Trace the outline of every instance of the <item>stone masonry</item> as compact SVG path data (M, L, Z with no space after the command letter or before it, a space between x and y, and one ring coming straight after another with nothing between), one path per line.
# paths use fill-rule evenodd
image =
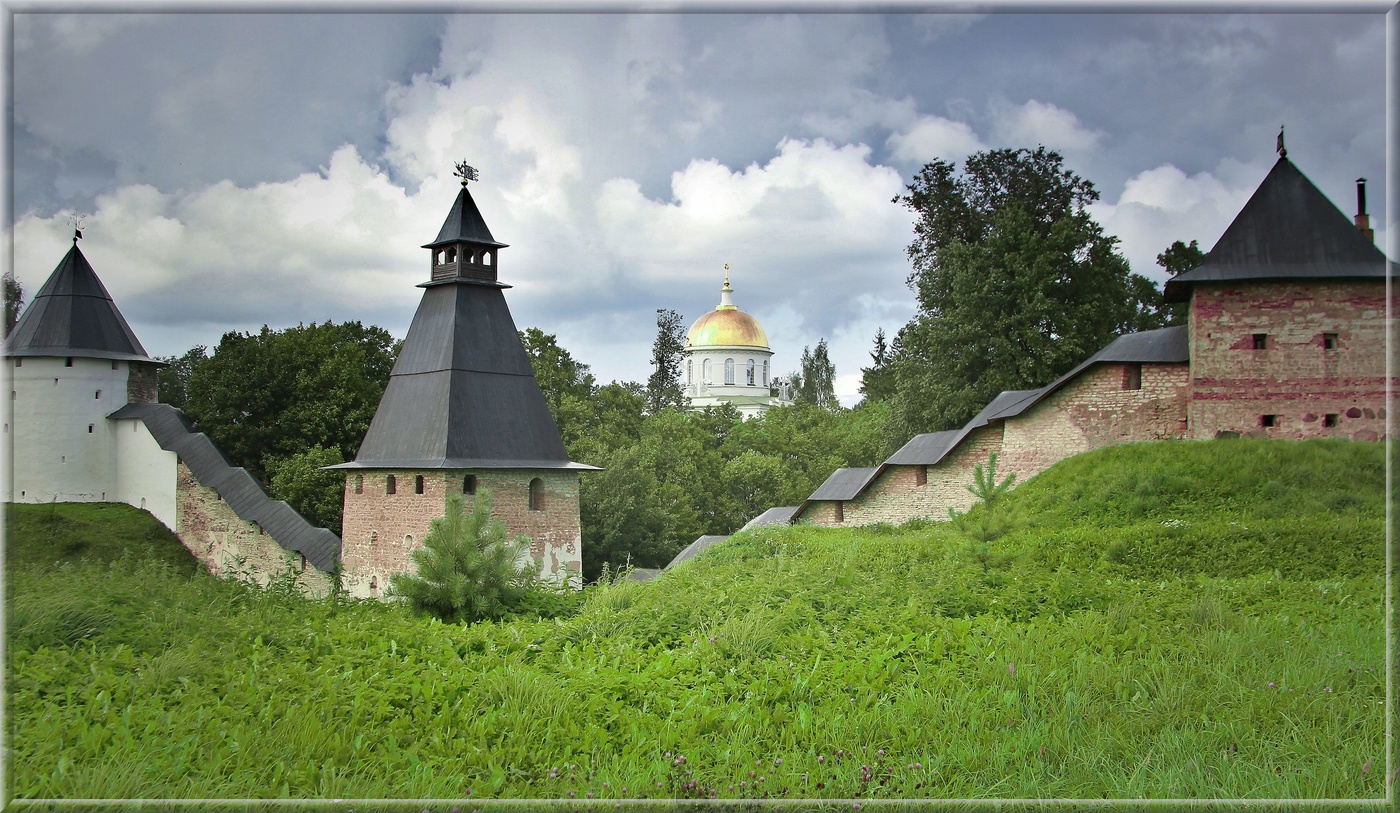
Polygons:
M1286 283L1270 281L1195 286L1191 303L1190 331L1192 380L1189 414L1192 438L1210 438L1220 431L1275 438L1338 437L1370 442L1386 437L1385 315L1387 306L1384 280L1339 280Z
M352 595L360 597L384 597L393 573L416 571L411 552L420 548L433 520L445 515L448 494L463 494L467 511L472 510L473 496L464 492L467 476L475 477L475 488L490 490L493 517L503 522L510 537L522 534L530 538L530 553L541 566L541 576L561 580L581 575L581 541L578 472L569 470L532 470L484 469L467 471L434 469L426 470L366 470L349 472L346 477L342 542L343 586ZM531 508L530 482L539 479L543 505ZM389 492L388 478L394 478L393 493Z
M201 486L187 466L182 462L177 465L176 488L176 535L188 550L214 574L220 576L236 576L265 585L282 575L291 574L305 593L314 596L328 595L334 587L334 575L320 571L308 564L302 555L285 550L255 523L242 520L214 489Z

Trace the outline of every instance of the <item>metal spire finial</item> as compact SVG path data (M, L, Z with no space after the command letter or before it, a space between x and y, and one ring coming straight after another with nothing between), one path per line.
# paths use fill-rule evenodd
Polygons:
M1280 157L1281 158L1287 158L1287 151L1285 147L1284 132L1284 125L1281 125L1276 144L1276 150Z
M477 181L479 178L478 172L475 168L470 166L463 161L455 163L455 168L454 175L461 178L461 182L464 187L471 181Z
M76 247L77 240L83 237L81 230L85 215L75 213L68 216L68 221L75 231L72 240Z
M724 288L727 289L730 287L729 275L730 265L726 262L724 265L725 275L724 284Z

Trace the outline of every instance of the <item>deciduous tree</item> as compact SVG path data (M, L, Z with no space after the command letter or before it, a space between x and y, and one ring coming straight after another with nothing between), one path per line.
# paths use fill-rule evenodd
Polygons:
M270 461L302 453L315 446L338 448L344 459L353 459L382 396L393 363L391 335L384 329L355 322L337 324L326 322L273 331L265 325L259 334L230 332L223 336L213 355L193 368L189 379L185 411L225 454L266 483Z
M14 276L12 271L6 271L3 276L5 318L4 327L4 335L7 337L16 324L23 306L24 294L22 286Z
M159 402L183 409L188 401L188 386L195 369L208 358L207 347L199 345L192 348L180 356L162 357L158 360L165 362L167 366L160 368L158 375L158 398Z
M825 408L839 407L834 392L835 368L829 357L826 341L823 337L814 349L804 346L800 361L801 371L791 375L795 403L806 403Z
M918 296L919 311L897 336L900 352L895 361L896 396L886 446L895 448L916 433L958 427L1002 390L1042 386L1133 326L1142 290L1136 287L1116 244L1089 215L1085 207L1099 197L1091 183L1063 167L1060 154L1042 148L990 150L968 157L961 175L950 161L938 160L924 166L904 195L895 199L917 214L915 239L907 249L913 266L908 282Z

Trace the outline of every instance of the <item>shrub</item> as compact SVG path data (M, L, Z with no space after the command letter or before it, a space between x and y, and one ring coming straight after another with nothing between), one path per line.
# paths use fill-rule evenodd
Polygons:
M491 517L489 489L477 491L472 511L467 513L461 495L449 495L446 515L433 521L422 548L414 551L412 557L417 567L417 574L402 573L391 576L392 594L405 598L416 612L430 614L447 623L472 622L484 619L499 619L522 607L539 586L539 566L528 553L528 537L521 535L512 540L508 539L504 523Z

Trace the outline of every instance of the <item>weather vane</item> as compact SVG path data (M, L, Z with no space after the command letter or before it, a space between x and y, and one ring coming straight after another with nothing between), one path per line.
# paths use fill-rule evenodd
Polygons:
M73 242L75 246L77 241L83 236L81 231L86 215L74 213L69 215L68 220L69 224L73 227L74 231Z
M1287 158L1287 153L1284 138L1284 125L1281 125L1276 144L1276 150L1281 158Z
M478 171L473 167L463 162L455 162L455 168L454 175L462 179L462 185L466 186L469 181L477 181L479 178Z

